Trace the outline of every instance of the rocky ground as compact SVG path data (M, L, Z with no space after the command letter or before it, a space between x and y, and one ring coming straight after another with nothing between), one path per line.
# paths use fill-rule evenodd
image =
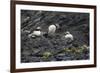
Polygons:
M32 62L36 62L53 61L59 61L76 60L84 60L89 59L89 14L87 13L79 13L65 12L41 11L22 10L21 10L21 62L23 63ZM43 32L46 32L48 30L48 26L52 24L56 24L56 23L60 25L60 29L56 31L55 36L51 37L44 37L44 36L32 38L33 37L28 37L29 33L30 35L34 29L39 26L40 27L41 27ZM65 35L63 34L67 31L69 31L74 37L74 41L68 44L67 44L65 39L61 38Z

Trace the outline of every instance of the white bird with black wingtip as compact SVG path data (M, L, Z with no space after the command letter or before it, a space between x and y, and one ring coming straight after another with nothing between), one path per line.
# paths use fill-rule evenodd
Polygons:
M65 31L65 36L64 37L67 41L67 43L69 43L73 41L74 39L72 34L68 31L66 33Z
M41 31L41 27L37 27L29 36L33 37L37 37L41 36L42 32Z

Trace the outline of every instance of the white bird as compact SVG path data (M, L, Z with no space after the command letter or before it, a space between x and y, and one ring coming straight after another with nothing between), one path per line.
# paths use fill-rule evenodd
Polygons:
M48 33L49 35L53 35L56 31L57 28L58 30L59 26L58 24L53 24L49 26L48 29Z
M32 37L41 36L42 32L41 31L41 27L37 27L36 30L33 31L32 34L28 35Z
M69 32L68 31L64 34L66 35L64 36L67 41L68 42L72 42L74 40L73 35Z

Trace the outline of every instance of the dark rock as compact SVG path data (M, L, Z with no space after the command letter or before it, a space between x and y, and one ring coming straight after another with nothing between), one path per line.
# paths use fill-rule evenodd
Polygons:
M85 44L89 46L89 13L82 13L66 12L62 12L48 11L26 10L21 10L21 62L33 62L56 61L79 60L85 59L89 59L89 49L84 49L82 52L76 53L76 51L72 49L74 48L75 49L80 47L81 46ZM53 36L49 36L48 33L48 29L49 25L53 24L57 24L56 23L60 25L60 27ZM42 28L41 31L44 32L43 36L33 38L28 36L38 27L38 26ZM74 37L74 41L68 44L64 38L63 37L63 36L66 31L70 31L71 33ZM52 53L52 56L47 59L43 59L43 53L47 51ZM63 51L64 48L68 48L73 51L67 52ZM26 32L26 30L28 31L30 32Z
M59 54L56 56L55 56L57 60L57 61L61 61L61 60L65 59L66 55L62 53L60 54Z

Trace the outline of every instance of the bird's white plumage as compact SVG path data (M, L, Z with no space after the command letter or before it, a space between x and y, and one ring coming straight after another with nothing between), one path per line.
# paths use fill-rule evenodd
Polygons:
M70 42L74 40L73 35L69 33L68 33L64 36L67 41Z
M65 35L66 40L68 38L70 38L72 40L73 40L73 36L70 34L69 34Z
M50 34L54 34L56 30L56 26L54 25L50 25L48 29L48 33Z
M41 36L41 31L33 31L33 33L32 34L36 36Z

